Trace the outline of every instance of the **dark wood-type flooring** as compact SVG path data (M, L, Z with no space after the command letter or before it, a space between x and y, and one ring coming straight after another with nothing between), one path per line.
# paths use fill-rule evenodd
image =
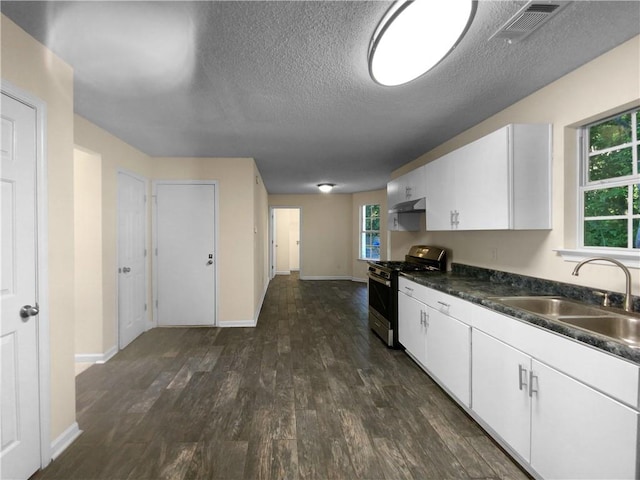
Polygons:
M456 406L438 386L401 351L390 350L367 328L367 290L364 284L345 281L299 281L297 275L277 277L270 283L257 328L159 328L146 332L106 364L93 366L77 377L77 420L84 433L46 469L36 474L33 479L177 479L483 479L528 478L461 409Z

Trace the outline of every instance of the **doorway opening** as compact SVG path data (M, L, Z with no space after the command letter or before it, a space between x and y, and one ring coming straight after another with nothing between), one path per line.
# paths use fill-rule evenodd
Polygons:
M301 207L271 207L271 256L270 270L272 279L276 275L288 275L292 272L299 272L301 269Z
M75 280L75 345L76 375L103 358L104 346L103 329L103 287L102 202L102 160L101 155L76 146L74 150L74 244L75 266L74 272Z

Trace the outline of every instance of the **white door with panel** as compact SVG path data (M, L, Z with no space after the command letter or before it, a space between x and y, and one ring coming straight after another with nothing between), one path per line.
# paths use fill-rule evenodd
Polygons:
M1 119L1 216L1 316L1 432L0 479L27 479L40 467L40 416L37 337L38 333L37 248L36 173L36 110L10 97L3 93Z
M118 176L118 301L119 345L121 349L125 347L146 329L147 310L146 285L146 181L136 176L119 171Z
M212 326L216 324L215 277L215 183L162 183L158 182L155 187L156 203L156 224L157 310L158 326L168 326L207 325Z

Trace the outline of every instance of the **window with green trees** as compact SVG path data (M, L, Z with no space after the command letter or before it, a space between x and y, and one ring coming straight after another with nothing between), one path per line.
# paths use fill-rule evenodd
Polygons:
M582 212L582 238L584 247L604 247L624 249L640 249L640 109L636 109L587 126L583 130L584 153L582 164L582 177L580 197Z
M369 205L363 205L361 210L360 245L360 258L370 260L380 260L380 204L371 204Z

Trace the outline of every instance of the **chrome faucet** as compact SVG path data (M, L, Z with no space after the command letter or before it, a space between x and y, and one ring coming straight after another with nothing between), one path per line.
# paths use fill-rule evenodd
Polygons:
M606 257L593 257L584 260L577 264L572 273L572 275L577 276L580 269L584 264L589 263L595 261L604 261L612 263L616 265L622 269L625 274L626 280L626 285L624 303L624 310L631 312L633 309L633 305L631 290L631 276L630 272L627 267L618 261L614 259Z

